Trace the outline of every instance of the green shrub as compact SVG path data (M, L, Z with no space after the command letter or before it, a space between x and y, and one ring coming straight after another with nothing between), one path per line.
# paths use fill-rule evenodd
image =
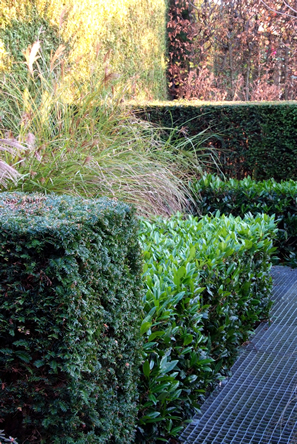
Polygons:
M16 437L23 443L70 443L74 444L107 443L132 443L135 430L135 418L137 414L137 381L139 377L140 352L141 258L137 235L138 225L131 209L125 204L105 199L93 200L63 196L26 195L21 193L1 193L0 198L0 307L0 372L1 398L0 421L6 433Z
M248 177L240 181L233 179L224 181L217 177L211 175L207 175L198 180L192 181L191 186L192 193L190 198L196 202L196 206L192 210L193 214L215 214L218 210L223 214L243 217L247 212L251 212L254 216L258 213L264 213L275 216L278 226L277 238L275 240L275 246L277 247L279 259L287 262L294 266L297 266L297 250L296 246L297 236L297 184L294 180L278 183L273 179L257 182Z
M209 128L220 137L211 138L210 141L217 151L222 172L228 177L242 179L248 175L255 179L260 180L273 178L278 181L292 179L297 179L297 150L296 146L297 128L296 124L297 114L297 102L258 102L254 103L222 102L218 103L176 101L172 102L161 102L133 105L134 110L138 110L139 116L168 128L178 127L191 136Z
M142 220L140 238L145 260L144 273L146 293L143 299L144 311L141 332L144 338L144 358L140 388L140 410L137 443L167 442L169 436L176 436L198 407L206 390L227 374L236 357L237 347L246 341L253 327L259 320L268 318L271 304L269 297L272 283L269 271L271 267L270 258L273 252L272 241L276 231L274 218L266 215L247 216L243 219L216 215L212 217L204 217L199 220L191 216L185 220L178 216L166 220L158 219L152 222Z
M49 63L51 54L55 52L59 45L62 45L69 50L69 43L63 40L59 32L59 28L58 24L53 24L45 11L41 12L32 1L31 5L25 3L23 11L15 14L10 12L13 8L6 9L4 4L0 12L0 41L7 56L5 59L3 56L3 51L0 55L0 74L1 72L1 62L8 65L7 70L11 69L21 77L26 79L27 73L25 59L25 54L28 47L32 46L34 42L41 40L43 49L43 57L39 59L39 63L43 67ZM12 17L8 17L10 13Z

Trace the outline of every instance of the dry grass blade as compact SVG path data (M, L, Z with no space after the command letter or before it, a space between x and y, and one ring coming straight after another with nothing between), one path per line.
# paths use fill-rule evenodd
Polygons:
M59 60L64 53L66 48L64 45L60 45L56 51L51 57L50 64L50 72L53 72L58 65L59 64Z
M21 176L19 172L14 168L9 165L5 162L1 160L0 161L0 185L4 186L5 187L7 186L7 182L10 180L16 183L17 181Z
M64 6L62 10L61 11L59 19L59 28L61 29L64 23L67 19L67 17L69 14L72 8L73 7Z
M10 181L16 184L21 175L13 166L11 166L6 162L0 159L0 183L3 187L7 187ZM24 151L26 148L21 144L17 141L13 139L0 139L0 151L8 153L14 157L18 155L20 151Z

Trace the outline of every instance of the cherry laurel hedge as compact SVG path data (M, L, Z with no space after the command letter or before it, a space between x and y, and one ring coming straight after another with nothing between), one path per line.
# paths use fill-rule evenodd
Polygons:
M229 374L229 369L236 359L238 347L247 340L256 323L268 318L271 305L270 294L272 283L270 273L276 227L273 216L263 215L242 218L219 216L196 218L191 216L185 219L180 215L166 220L144 221L141 225L140 240L144 254L144 280L146 292L143 298L143 308L144 316L141 329L144 339L144 350L140 390L140 401L137 443L145 444L167 442L169 436L178 436L186 421L192 417L203 401L206 390L210 390L221 378Z
M188 138L205 130L210 130L215 136L210 138L209 142L215 147L222 172L229 177L242 179L248 175L257 180L261 180L273 178L277 181L291 179L297 180L297 102L271 102L243 103L229 102L213 103L175 101L140 105L133 105L133 109L140 117L167 128L178 128ZM194 148L189 141L189 150Z
M235 179L222 180L218 177L209 174L204 176L198 180L192 180L190 187L192 193L191 198L196 204L192 209L192 213L196 215L207 214L214 214L218 211L223 214L243 217L248 212L253 214L264 213L275 216L278 228L277 236L274 242L277 252L278 259L294 267L297 267L297 183L293 180L278 183L273 179L257 182L248 177L239 181Z
M137 414L137 385L140 361L140 327L141 271L142 263L137 234L138 224L131 209L127 205L104 199L89 201L80 198L2 193L0 199L0 383L1 390L0 407L1 426L7 434L15 437L23 443L119 443L129 443L133 441Z

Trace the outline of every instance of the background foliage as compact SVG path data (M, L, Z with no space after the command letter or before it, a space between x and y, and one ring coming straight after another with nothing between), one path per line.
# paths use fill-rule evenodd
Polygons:
M196 36L194 21L194 10L193 3L187 0L169 0L169 6L167 27L168 41L168 63L167 72L169 93L172 99L175 99L183 96L184 86L186 84L188 76L192 66L192 62L191 62L195 48L194 39Z
M68 50L68 60L73 66L77 80L81 82L87 81L95 68L104 72L103 58L107 57L110 65L109 70L120 76L120 85L126 89L128 97L163 99L167 96L165 59L166 55L166 0L125 0L112 2L100 0L84 0L80 1L70 0L66 3L61 0L2 0L0 14L0 69L8 70L13 62L21 63L24 59L22 53L30 45L39 39L49 59L50 51L56 52L58 44L63 44Z
M0 15L0 69L7 70L13 61L22 62L22 53L28 45L39 39L48 52L56 50L58 44L64 45L68 52L68 61L72 63L79 81L88 79L95 65L102 65L103 57L109 57L110 71L120 75L120 85L125 87L128 98L164 100L167 96L167 88L171 98L180 98L219 101L223 100L244 101L290 100L296 98L297 84L297 66L296 37L297 16L295 0L266 0L265 4L257 0L224 0L220 2L212 0L140 0L127 0L108 2L101 0L69 0L66 5L60 0L2 0Z
M297 54L296 39L297 13L295 0L268 0L264 1L254 0L229 0L215 1L211 0L201 1L175 0L170 2L172 13L169 20L169 38L177 39L175 43L169 47L169 58L170 90L173 98L180 98L219 101L223 100L236 101L290 100L296 98L297 88ZM184 29L181 35L180 26ZM181 60L177 57L181 53Z
M249 175L256 180L261 180L273 178L277 181L289 179L297 180L297 159L296 136L297 102L247 103L209 103L174 101L143 104L133 106L140 116L166 127L177 127L182 128L186 136L190 137L199 132L211 129L217 135L210 138L209 142L216 150L221 171L228 177L241 179ZM193 149L194 145L188 144L189 149Z

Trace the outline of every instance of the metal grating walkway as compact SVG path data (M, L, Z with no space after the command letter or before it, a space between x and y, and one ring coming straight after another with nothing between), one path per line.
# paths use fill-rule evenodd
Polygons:
M194 444L297 444L297 269L293 270L287 267L273 267L272 274L274 282L273 298L275 302L272 309L271 324L263 323L257 328L255 334L248 345L242 348L238 359L232 369L232 376L207 399L201 409L201 414L195 416L179 438L181 443Z

